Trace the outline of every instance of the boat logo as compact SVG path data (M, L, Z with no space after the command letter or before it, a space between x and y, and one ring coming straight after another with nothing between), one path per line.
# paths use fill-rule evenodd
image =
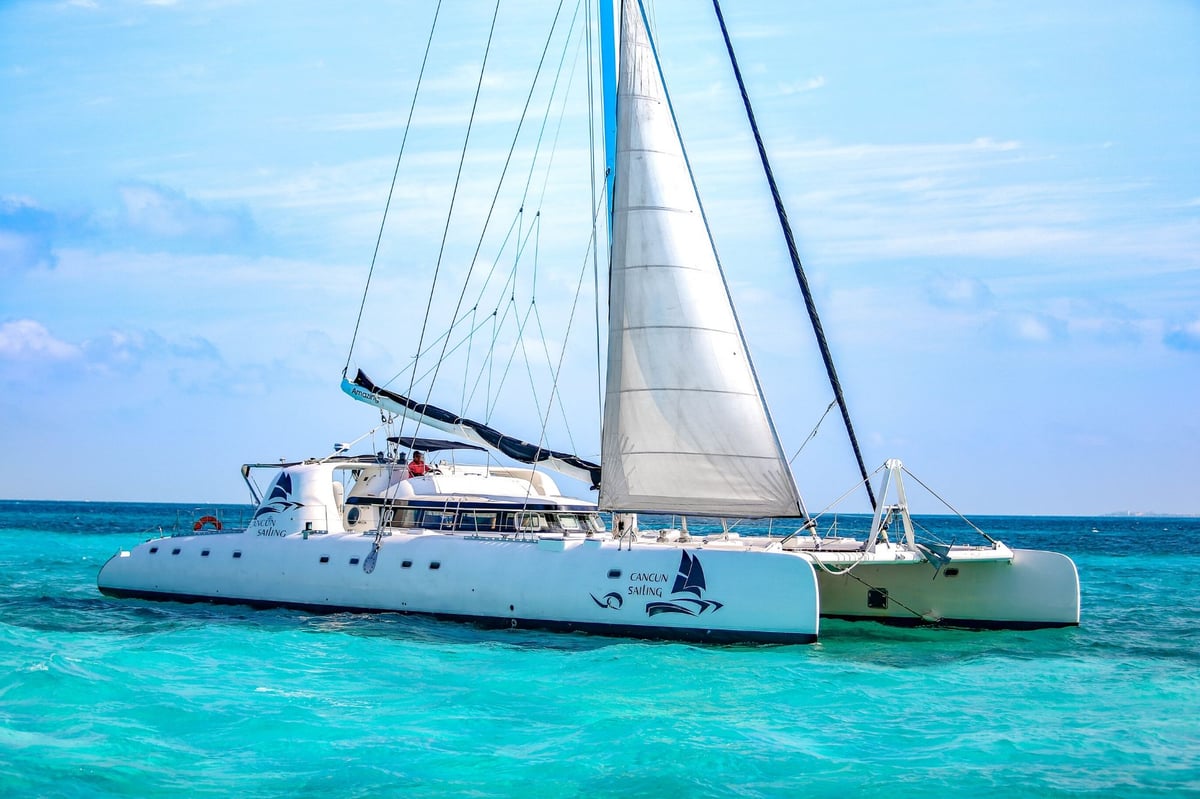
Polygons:
M263 503L257 510L252 518L252 522L268 514L278 513L302 506L302 503L294 502L290 499L292 491L292 478L289 472L283 471L275 482Z
M698 616L709 611L716 611L723 607L723 603L702 598L707 587L703 571L698 555L690 555L686 550L681 553L681 563L672 588L670 601L648 602L645 610L650 617L663 613L675 613L693 616Z
M609 592L601 598L597 598L594 594L589 594L593 600L599 607L619 610L623 605L623 598L618 592Z

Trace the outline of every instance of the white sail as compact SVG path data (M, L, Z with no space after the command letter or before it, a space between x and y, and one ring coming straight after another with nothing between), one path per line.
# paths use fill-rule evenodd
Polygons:
M795 516L803 513L800 498L771 421L710 238L638 3L624 0L622 11L610 289L608 369L604 416L600 503L603 508L746 517Z

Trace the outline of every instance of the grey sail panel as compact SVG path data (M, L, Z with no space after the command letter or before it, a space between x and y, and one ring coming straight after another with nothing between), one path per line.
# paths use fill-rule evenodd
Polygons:
M612 244L610 268L609 346L602 446L603 475L599 501L603 508L730 516L794 516L802 514L800 498L765 405L700 206L641 12L634 1L624 0L622 12Z

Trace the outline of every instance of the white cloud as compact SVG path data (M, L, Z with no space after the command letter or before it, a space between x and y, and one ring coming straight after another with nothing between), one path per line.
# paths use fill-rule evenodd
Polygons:
M993 295L985 283L975 278L939 275L929 287L929 297L936 305L969 309L977 309L989 306L993 301Z
M226 240L243 237L251 228L248 218L244 213L210 208L178 192L163 187L140 183L130 183L120 188L124 220L130 228L152 237L164 239L189 239L199 241Z
M1173 325L1169 327L1164 337L1164 342L1169 348L1180 351L1200 352L1200 317L1189 322Z
M43 360L47 359L55 361L73 360L81 356L81 351L78 347L56 338L39 322L27 318L0 324L0 358L17 361Z
M826 80L824 76L817 76L804 81L791 83L779 83L777 89L779 93L786 96L813 91L821 88L826 85Z
M1004 331L1017 340L1038 344L1060 340L1066 337L1067 330L1066 325L1063 321L1044 314L1029 312L1020 312L1000 317L999 321Z

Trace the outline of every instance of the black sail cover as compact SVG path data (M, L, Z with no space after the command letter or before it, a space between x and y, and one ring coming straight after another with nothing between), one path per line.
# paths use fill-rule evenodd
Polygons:
M360 368L353 380L343 379L342 389L355 399L407 418L414 418L435 428L487 446L518 462L541 465L588 483L592 489L599 489L601 466L568 453L554 451L504 434L480 422L468 419L432 405L418 402L377 385Z

